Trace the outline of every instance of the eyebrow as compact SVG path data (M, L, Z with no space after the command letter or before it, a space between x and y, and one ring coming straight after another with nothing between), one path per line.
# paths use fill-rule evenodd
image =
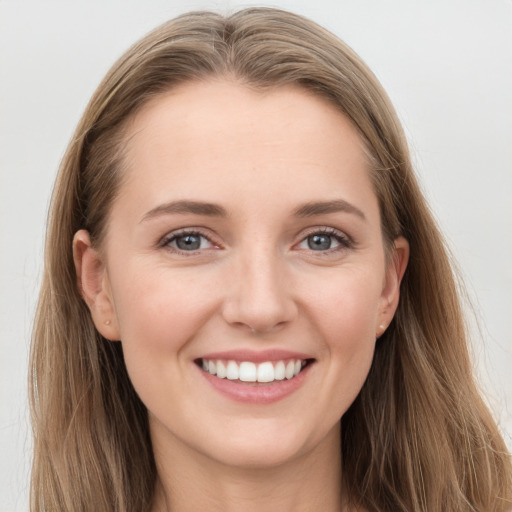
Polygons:
M141 221L142 222L164 215L175 214L188 214L201 215L215 217L227 217L228 215L225 209L217 204L198 201L180 200L162 204L152 209L144 215ZM363 220L367 220L364 214L359 208L342 199L337 200L310 202L299 207L293 212L293 216L306 218L326 214L342 212L353 214L359 217Z
M300 217L310 217L318 215L342 212L353 214L366 221L366 217L362 210L361 210L352 204L342 199L328 201L310 202L301 206L294 211L294 215Z
M141 222L149 220L163 215L174 214L191 214L218 217L227 217L227 213L225 209L218 205L212 203L184 200L174 201L163 204L156 207L151 210L144 215Z

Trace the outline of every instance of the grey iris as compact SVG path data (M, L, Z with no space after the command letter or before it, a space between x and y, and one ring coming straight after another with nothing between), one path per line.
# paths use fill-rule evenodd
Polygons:
M185 235L176 238L176 246L181 250L187 251L199 249L201 244L201 237L198 235Z
M331 245L331 236L325 235L316 234L308 237L308 247L313 250L325 250L330 249Z

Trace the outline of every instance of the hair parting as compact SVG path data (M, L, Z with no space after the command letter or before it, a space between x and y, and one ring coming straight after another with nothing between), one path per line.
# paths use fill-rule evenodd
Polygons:
M512 508L512 472L509 454L494 422L477 389L467 348L467 334L448 251L416 181L404 133L388 98L376 78L356 54L333 34L304 18L278 9L248 8L226 17L208 12L190 12L160 26L128 50L112 67L89 103L63 159L53 193L47 227L44 272L32 341L30 384L35 453L31 480L31 511L150 511L156 479L146 411L128 378L120 345L100 337L78 288L72 252L73 235L80 229L88 229L95 246L100 247L107 231L110 208L121 186L126 148L125 129L136 113L154 98L181 83L226 77L261 91L284 86L298 86L327 100L347 116L358 130L369 158L370 174L380 207L383 237L389 248L399 234L409 241L411 257L401 288L400 302L394 320L379 339L372 367L363 389L341 421L343 473L353 503L370 512L504 512Z

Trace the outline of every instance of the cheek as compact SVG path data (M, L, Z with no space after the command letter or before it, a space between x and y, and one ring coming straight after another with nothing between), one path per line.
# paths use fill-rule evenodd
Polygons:
M171 404L174 409L180 409L180 400L168 390L183 388L183 376L187 374L187 364L191 364L187 353L191 346L190 342L211 315L216 298L211 294L206 298L204 285L187 275L186 271L178 273L163 269L141 270L129 272L125 268L126 272L118 272L113 291L125 363L131 381L138 395L150 411L164 411ZM130 279L122 278L130 274Z
M366 340L375 341L375 330L381 303L381 296L380 277L371 273L347 269L339 270L323 278L322 285L317 288L317 293L309 295L308 300L310 313L315 317L314 323L323 332L329 347L332 351L338 351L353 350L357 352L357 347Z
M113 288L113 292L116 310L127 366L133 361L137 364L147 361L153 361L153 364L163 364L182 350L209 316L218 301L214 295L205 293L204 284L185 271L178 274L164 269L148 271L147 269L142 269L137 272L123 273L132 276L130 280L124 279L119 274L118 286Z
M379 279L364 273L359 274L338 272L336 276L325 283L320 293L310 299L310 314L316 330L315 334L317 338L322 340L324 355L329 362L326 378L324 382L326 403L322 405L332 421L337 421L346 411L355 399L364 383L372 363L376 340L376 324L378 317L380 302L380 294Z

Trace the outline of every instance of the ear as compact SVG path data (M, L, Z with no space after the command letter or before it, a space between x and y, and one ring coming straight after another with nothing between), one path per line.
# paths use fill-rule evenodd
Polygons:
M394 242L392 253L390 256L381 297L381 304L378 319L378 324L376 327L376 338L380 337L385 331L391 322L398 306L400 291L400 285L408 263L409 257L409 242L403 237L397 237Z
M93 321L97 329L103 337L113 341L120 339L118 324L107 271L99 251L92 246L88 231L80 230L75 235L73 241L73 255L77 278L77 283L81 294L90 310Z

